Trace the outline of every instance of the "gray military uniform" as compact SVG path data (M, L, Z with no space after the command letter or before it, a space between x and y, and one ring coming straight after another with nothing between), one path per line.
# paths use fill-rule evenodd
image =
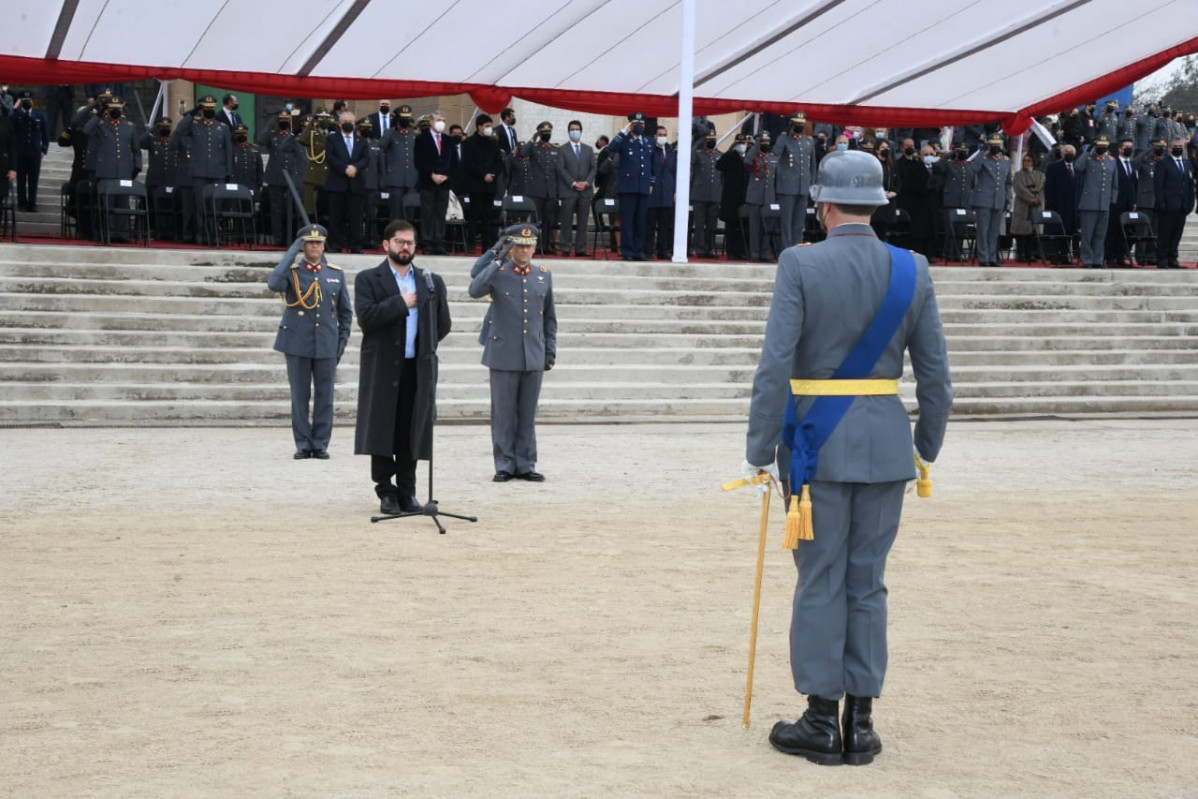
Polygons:
M910 421L900 398L893 396L858 396L819 453L818 467L810 484L813 507L814 540L800 541L794 556L799 575L791 627L791 666L797 691L835 700L847 693L862 697L879 697L887 664L885 561L898 529L906 481L915 477ZM791 398L788 382L791 378L826 379L837 369L876 314L888 287L890 254L867 224L844 224L833 229L824 243L784 250L779 263L760 361L754 378L745 458L754 465L769 464L777 456L780 467L788 468L789 450L780 446L784 408ZM915 253L917 280L913 299L902 324L868 377L898 379L903 371L904 351L908 351L917 384L918 415L913 442L924 459L934 460L939 454L951 408L952 391L945 339L926 259ZM797 409L804 416L815 398L803 397Z
M1159 160L1149 151L1135 157L1132 162L1137 172L1137 188L1136 211L1145 215L1153 230L1156 231L1155 204L1155 186L1154 179ZM1147 242L1141 240L1136 243L1136 261L1138 265L1155 262L1155 253L1153 248L1149 247Z
M701 256L714 256L715 239L723 187L722 174L715 166L723 154L716 148L709 149L701 147L692 154L691 165L691 181L690 198L694 213L694 250Z
M215 243L215 230L210 219L205 229L204 190L206 186L218 184L231 176L233 169L232 156L233 144L229 127L215 119L211 120L204 118L197 122L192 114L184 115L174 134L190 141L188 167L188 173L192 181L192 188L195 204L196 235L199 240Z
M1012 192L1011 160L1003 154L997 160L981 153L970 164L971 184L970 203L977 217L977 238L978 258L981 263L998 264L997 244L1004 212L1010 207Z
M523 187L523 194L533 200L537 213L541 235L538 241L538 251L546 253L552 252L557 248L555 226L557 222L559 206L558 197L558 164L560 154L557 146L538 141L526 143L520 150L520 155L527 160L526 182Z
M749 176L749 181L744 202L748 212L750 256L753 260L764 260L777 242L777 234L768 224L762 213L771 205L776 204L775 181L778 159L772 152L762 154L755 145L746 154L746 166Z
M1075 161L1074 168L1078 181L1078 209L1080 220L1080 246L1082 267L1102 268L1104 259L1106 235L1109 221L1110 205L1115 200L1118 189L1118 171L1115 158L1109 155L1093 156L1091 152L1085 152Z
M490 260L473 279L467 292L474 298L491 297L489 335L481 362L490 369L491 425L495 471L521 476L533 471L537 460L535 415L545 370L555 360L557 324L550 271L531 263L528 275L518 275L510 258L501 263L485 252L480 260Z
M815 182L817 165L813 140L804 134L796 138L790 133L779 138L772 153L778 158L775 182L775 192L781 211L781 242L783 247L789 247L802 242L810 187Z
M142 169L142 157L135 125L124 118L114 120L106 115L104 117L94 116L83 125L83 131L89 138L88 155L95 149L92 165L97 180L114 179L131 179Z
M278 263L267 281L268 289L281 294L285 307L273 348L285 355L291 394L292 425L297 451L314 452L327 450L333 425L333 396L336 365L343 354L351 332L353 312L344 272L322 257L322 269L317 272L308 270L302 251L303 240L297 239ZM307 293L314 282L319 283L321 296L319 300ZM312 399L311 421L309 415L309 399ZM303 295L309 298L303 303L298 302Z
M406 219L403 203L404 195L415 190L418 176L414 161L414 152L416 132L410 129L403 133L397 127L391 127L379 142L383 160L382 171L382 191L388 193L388 209L392 219Z

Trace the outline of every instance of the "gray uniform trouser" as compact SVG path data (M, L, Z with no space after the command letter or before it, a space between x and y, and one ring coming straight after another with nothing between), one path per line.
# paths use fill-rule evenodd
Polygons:
M1103 265L1105 250L1105 241L1109 219L1109 211L1089 211L1083 210L1078 212L1080 217L1080 246L1082 265L1099 266Z
M495 467L496 472L507 472L514 475L527 473L535 467L537 456L535 429L535 415L544 375L544 371L508 371L491 369L490 374L491 414L491 429Z
M337 360L333 358L311 358L285 354L291 395L291 420L297 451L316 451L327 450L330 441L333 421L333 399L335 371ZM309 420L309 404L312 400L311 422Z
M985 263L998 263L998 239L1004 212L1002 208L997 209L974 207L977 223L977 256L979 261Z
M814 540L800 541L794 555L799 574L794 600L790 639L792 673L796 689L803 694L838 700L846 693L863 697L879 697L887 665L887 590L883 580L887 556L896 537L905 491L905 481L870 484L814 481L810 484Z
M803 239L807 205L806 197L798 195L777 195L781 212L781 246L785 248L801 243Z
M693 202L694 227L693 250L700 255L709 255L714 254L716 232L718 224L718 215L720 206L719 202Z

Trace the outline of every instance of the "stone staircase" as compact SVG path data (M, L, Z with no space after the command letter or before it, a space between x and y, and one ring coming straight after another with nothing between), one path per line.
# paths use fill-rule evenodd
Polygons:
M282 356L270 350L281 307L264 282L278 255L264 252L0 245L0 424L144 425L287 424L289 397ZM949 344L959 415L1198 413L1198 275L1195 271L937 268L934 272ZM539 417L548 421L589 422L744 419L772 287L774 266L552 261L559 318L558 366L545 380ZM420 261L444 275L455 329L441 346L440 415L446 421L484 421L489 415L487 376L476 339L486 303L467 298L470 259L432 258ZM337 417L344 423L354 418L359 334L356 329L337 376ZM378 263L379 255L339 256L349 276ZM901 393L913 408L913 385L907 376Z

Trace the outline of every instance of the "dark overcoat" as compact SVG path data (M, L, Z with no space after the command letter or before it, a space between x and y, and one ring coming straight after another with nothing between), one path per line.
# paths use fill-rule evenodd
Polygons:
M359 273L355 280L355 312L363 335L360 357L357 415L354 454L393 455L396 410L405 348L408 311L388 262L384 260L380 265ZM412 417L412 458L428 460L432 453L432 423L435 412L436 377L438 370L437 344L451 331L451 320L444 281L440 276L413 266L417 291L418 327L416 343L418 382ZM427 276L431 278L433 287L430 293Z

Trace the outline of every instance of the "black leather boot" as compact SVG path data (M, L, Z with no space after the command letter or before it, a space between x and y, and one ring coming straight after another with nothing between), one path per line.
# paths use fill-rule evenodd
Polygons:
M876 755L882 751L881 739L873 729L872 718L872 698L846 695L842 721L843 727L844 762L851 765L865 765L871 763Z
M838 702L812 695L808 697L808 708L794 724L781 721L774 725L769 736L770 745L782 752L801 756L819 765L839 765L842 761L842 740L837 718Z

